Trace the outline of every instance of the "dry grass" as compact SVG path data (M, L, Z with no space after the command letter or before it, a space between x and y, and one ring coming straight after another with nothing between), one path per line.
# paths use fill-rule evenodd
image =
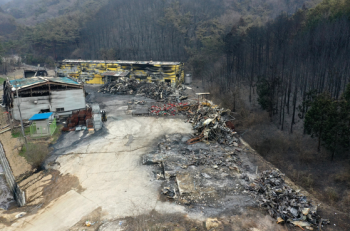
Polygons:
M311 173L305 172L303 176L301 177L300 182L303 187L311 189L309 188L312 188L314 185L315 181Z
M52 139L50 143L53 144L55 144L62 133L62 130L63 126L64 125L61 124L57 125L57 127L55 131L51 137L51 139Z
M146 230L153 231L184 231L189 230L202 231L206 230L203 223L195 221L188 219L185 215L179 214L161 214L153 210L150 214L133 217L126 218L126 227L123 229L126 231L142 231Z
M349 207L350 205L350 190L347 190L344 194L342 202L343 201L344 202L344 206Z
M23 134L22 133L21 128L16 128L12 130L12 137L15 138L23 138ZM29 127L25 127L24 130L25 136L28 136L26 137L30 136L30 129Z
M275 223L277 222L272 218L268 215L263 215L258 211L250 210L249 212L241 215L237 215L230 218L230 226L228 230L237 230L256 231L269 231L273 230L280 231L284 231L289 230L284 226Z
M206 225L206 221L202 222L195 220L191 220L186 216L182 214L160 214L157 212L153 211L149 214L126 218L122 228L127 231L201 231L209 230ZM249 209L245 213L232 216L226 216L218 219L219 223L217 227L210 230L215 231L229 231L233 230L248 231L256 230L263 231L279 230L284 231L288 229L284 226L278 225L274 219L267 215L262 215L260 210Z
M30 164L34 167L32 168L40 169L40 167L43 162L46 158L49 152L48 143L44 142L37 142L35 143L28 143L22 147L22 150L20 151L20 155L24 157L25 157L29 164Z
M326 195L327 199L332 203L330 204L333 204L339 200L339 195L336 189L332 187L327 187L325 190Z
M335 182L339 183L343 183L344 184L345 182L345 185L350 186L350 171L349 167L347 167L346 170L333 175L333 178Z

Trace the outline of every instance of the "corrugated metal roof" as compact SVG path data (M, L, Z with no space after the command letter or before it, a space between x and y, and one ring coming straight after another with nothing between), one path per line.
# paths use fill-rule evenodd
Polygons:
M67 77L33 77L31 78L26 78L11 80L9 81L12 86L16 88L24 88L38 84L44 83L46 82L63 83L75 85L80 85L79 83Z
M9 81L12 86L17 88L17 87L21 88L19 87L29 86L37 84L44 83L46 79L35 77L32 78L26 78L11 80Z
M63 83L70 84L74 84L79 85L79 83L78 82L67 77L48 77L50 78L45 78L52 82Z
M94 63L98 64L102 63L111 64L121 64L119 65L128 64L140 64L147 65L145 64L154 65L178 65L182 63L180 62L170 62L152 61L135 61L117 60L89 60L71 59L66 59L60 62L65 63Z
M108 76L119 77L123 77L127 76L130 72L131 71L118 71L116 72L110 71L106 72L105 72L101 75L104 76Z
M30 121L41 120L47 119L51 117L53 113L54 112L50 112L48 113L44 113L36 114L29 119Z

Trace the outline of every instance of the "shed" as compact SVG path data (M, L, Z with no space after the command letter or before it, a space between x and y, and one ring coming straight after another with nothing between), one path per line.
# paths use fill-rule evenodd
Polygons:
M38 76L44 77L48 76L48 72L47 72L46 68L42 67L31 67L33 68L27 67L29 68L24 69L24 76L22 77L27 78L36 77L34 76L40 77Z
M55 131L57 127L56 123L56 119L53 119L52 121L53 116L53 112L48 112L50 113L44 113L36 114L29 119L29 121L32 121L32 123L30 127L30 133L32 137L37 137L48 136L52 135Z

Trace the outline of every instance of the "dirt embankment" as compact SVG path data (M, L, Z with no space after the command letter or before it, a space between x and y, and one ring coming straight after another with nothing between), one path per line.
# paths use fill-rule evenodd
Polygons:
M11 131L8 131L1 134L0 135L0 140L4 147L6 154L8 160L16 180L20 179L29 174L31 174L32 170L32 166L27 162L25 158L19 155L19 153L21 149L24 141L19 138L13 138L11 134ZM9 123L7 114L3 108L0 108L0 128L7 126ZM0 129L1 132L4 129Z

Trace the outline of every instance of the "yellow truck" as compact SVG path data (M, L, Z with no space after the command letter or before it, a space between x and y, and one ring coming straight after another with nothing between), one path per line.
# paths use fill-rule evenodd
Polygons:
M184 63L178 62L167 62L145 61L129 61L115 60L117 61L109 60L86 60L66 59L56 64L56 75L59 77L72 77L82 82L89 84L104 84L115 80L120 77L126 77L138 79L138 80L148 82L166 82L173 87L184 82Z

